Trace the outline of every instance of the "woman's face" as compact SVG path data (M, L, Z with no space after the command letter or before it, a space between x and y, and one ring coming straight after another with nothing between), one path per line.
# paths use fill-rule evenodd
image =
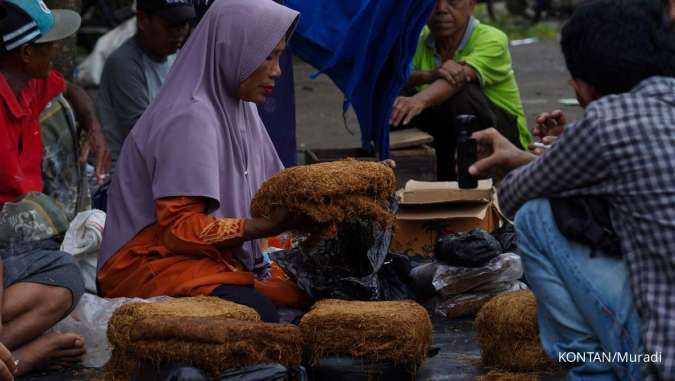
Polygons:
M266 101L267 97L271 96L273 92L276 80L281 76L282 72L279 63L280 56L287 45L284 37L277 45L269 56L265 60L247 79L240 83L239 92L239 98L244 101L253 102L257 104L262 104Z

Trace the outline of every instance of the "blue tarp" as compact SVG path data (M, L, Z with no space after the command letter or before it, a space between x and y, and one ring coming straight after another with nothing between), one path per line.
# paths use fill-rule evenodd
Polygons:
M394 100L404 86L409 74L410 63L415 52L418 37L437 0L287 0L286 5L301 12L300 22L291 42L291 51L319 70L316 74L327 74L345 95L344 113L352 105L358 117L361 130L363 148L370 150L374 144L381 159L389 158L389 119Z

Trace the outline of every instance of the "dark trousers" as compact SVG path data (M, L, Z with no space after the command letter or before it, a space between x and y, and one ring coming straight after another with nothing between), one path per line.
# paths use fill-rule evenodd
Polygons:
M456 116L464 114L476 115L480 122L480 130L493 127L518 147L522 148L519 137L516 117L494 104L483 92L479 84L473 83L467 85L458 93L443 103L428 109L414 119L413 125L433 135L434 139L433 145L436 151L437 163L437 180L442 181L456 180L456 162L455 158L456 146Z
M262 321L270 323L279 323L279 315L274 305L265 297L256 291L254 287L250 286L228 285L221 285L212 292L210 296L215 296L228 301L247 306L255 310L259 315Z

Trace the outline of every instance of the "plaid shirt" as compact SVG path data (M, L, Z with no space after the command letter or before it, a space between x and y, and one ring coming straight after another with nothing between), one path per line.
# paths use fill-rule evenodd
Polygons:
M662 353L662 362L649 371L652 379L657 373L660 379L675 380L675 78L653 77L642 82L630 93L604 97L588 106L582 121L568 125L554 147L536 160L512 172L502 180L499 191L499 204L508 216L513 216L524 203L532 199L559 196L588 195L603 196L609 203L613 225L621 240L622 253L627 264L636 305L641 318L643 339L647 353Z

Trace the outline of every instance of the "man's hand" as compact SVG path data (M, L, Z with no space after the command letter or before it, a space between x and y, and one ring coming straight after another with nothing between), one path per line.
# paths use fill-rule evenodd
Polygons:
M111 164L111 155L108 149L100 126L97 120L89 121L89 125L83 128L86 132L86 139L81 148L80 162L85 162L93 152L95 157L96 169L95 175L99 184L103 183L107 179Z
M418 115L428 107L425 103L416 96L410 97L399 96L395 100L390 120L390 124L394 126L399 126L402 122L403 126L409 124L414 117Z
M0 342L0 381L13 381L17 368L17 363L9 350Z
M552 145L563 132L567 121L565 116L561 110L556 110L552 112L540 114L536 119L536 125L533 129L532 132L536 140L546 145ZM536 147L531 143L528 148L536 155L538 156L542 155L545 151L544 149Z
M455 87L461 86L470 81L470 79L466 72L466 66L453 60L446 60L436 71L436 76L441 79L445 80Z
M494 128L484 130L475 132L472 137L477 140L478 148L478 156L479 160L472 165L469 169L469 173L473 176L479 176L491 172L495 172L501 177L512 170L528 163L537 157L533 154L520 150Z
M81 128L86 134L87 139L81 149L80 161L86 161L91 153L95 154L96 162L96 176L99 183L102 183L107 177L111 164L111 158L100 124L96 115L95 108L92 100L86 92L79 86L70 82L66 82L66 88L64 96L72 106Z
M535 137L542 139L548 136L560 136L564 130L564 128L567 123L567 119L561 110L556 110L552 112L540 114L536 119L536 126L534 127L532 132Z

